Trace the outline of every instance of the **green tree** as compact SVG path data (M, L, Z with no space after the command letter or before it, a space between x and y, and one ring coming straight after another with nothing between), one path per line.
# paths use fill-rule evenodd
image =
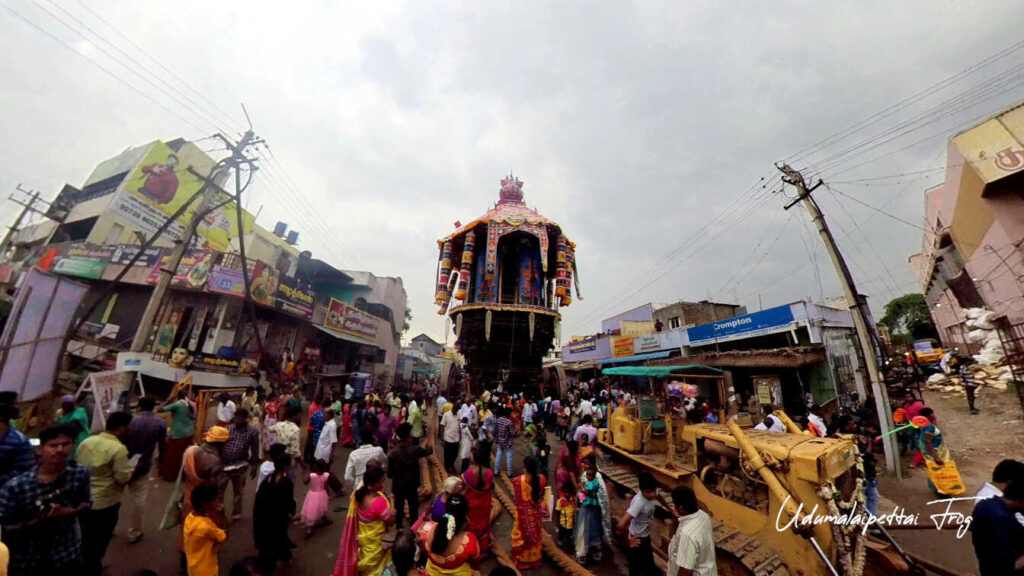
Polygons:
M880 322L888 327L893 336L900 335L914 340L926 338L938 338L938 333L930 315L928 304L922 294L916 293L909 293L894 299L887 303L884 308L885 314Z
M406 306L404 316L404 323L402 331L403 336L410 328L413 319L413 315L410 307Z

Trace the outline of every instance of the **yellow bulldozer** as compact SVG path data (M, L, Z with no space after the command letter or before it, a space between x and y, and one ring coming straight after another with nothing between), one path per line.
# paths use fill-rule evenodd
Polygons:
M618 407L609 415L608 426L600 431L599 443L606 460L599 467L602 474L622 491L635 490L637 473L651 472L662 487L689 486L713 520L720 574L760 576L840 576L925 574L924 567L882 530L880 539L863 533L862 526L841 526L825 522L804 524L803 519L845 512L855 501L860 511L864 502L858 450L854 440L824 438L798 433L785 414L779 414L791 430L785 433L753 430L749 419L737 419L727 403L734 395L728 374L711 367L694 365L665 367L619 367L604 370L605 375L650 378L651 394L637 394L637 405ZM708 398L718 423L690 423L675 404L678 398L664 392L668 381L697 382ZM950 575L949 571L929 565L936 573Z

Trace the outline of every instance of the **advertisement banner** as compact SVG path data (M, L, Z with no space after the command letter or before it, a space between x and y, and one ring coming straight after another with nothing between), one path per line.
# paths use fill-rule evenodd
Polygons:
M712 343L764 335L787 330L794 319L791 309L789 304L753 313L687 329L687 334L690 346L699 346Z
M579 353L592 351L596 349L597 343L597 338L591 337L570 342L568 345L570 353Z
M312 318L314 303L314 292L310 284L299 279L285 276L281 277L277 292L275 307L279 310L302 317L308 320Z
M179 158L178 154L162 142L156 142L126 181L123 189L113 204L114 211L148 233L153 233L184 204L202 188L202 181L189 170L189 165ZM238 236L236 207L231 202L209 213L197 227L196 233L203 241L203 247L216 251L227 251L231 246L231 241ZM171 236L180 237L184 229L184 223L192 218L195 202L168 228ZM255 217L243 210L243 225L247 234L251 231ZM212 203L216 205L229 198L224 193L216 193Z
M659 336L655 334L640 336L636 341L636 344L639 352L651 351L660 349L661 346Z
M258 260L254 262L251 269L252 279L250 283L250 296L255 303L270 306L274 306L279 282L279 273L277 269L262 261Z
M625 357L634 355L634 341L633 337L628 336L626 337L618 337L613 339L612 346L613 357Z
M235 296L241 298L245 295L244 279L241 270L223 266L214 266L211 273L207 289L211 292Z
M330 329L373 340L376 337L379 319L374 316L352 307L332 298L328 306L324 326Z
M114 247L114 251L110 261L111 264L120 265L128 265L135 256L139 252L141 247L136 245L119 245ZM159 260L163 251L160 247L148 247L136 261L134 265L141 267L153 267Z
M91 279L101 279L104 270L109 262L114 251L111 247L96 246L83 243L69 243L52 248L39 262L39 267L43 270L67 276Z
M201 290L208 282L215 266L220 259L221 254L201 251L189 250L184 255L171 282L171 286ZM159 281L161 270L169 266L169 256L163 256L157 265L153 267L147 279L148 283L155 284Z

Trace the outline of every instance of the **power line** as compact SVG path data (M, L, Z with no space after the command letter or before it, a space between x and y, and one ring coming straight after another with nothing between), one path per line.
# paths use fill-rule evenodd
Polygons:
M619 299L629 292L637 294L659 281L688 259L699 252L705 246L718 239L722 235L759 210L766 200L771 197L769 186L773 186L778 177L773 178L767 183L762 184L766 175L731 202L728 208L718 213L706 224L689 236L682 243L658 260L653 268L645 274L638 275L626 288L615 295L604 305L594 309L577 322L583 324L619 304ZM709 230L718 222L723 222L722 227L708 235ZM644 278L659 271L663 272L644 284ZM751 197L750 192L757 189L759 184L762 189ZM730 215L739 214L731 222L726 220ZM748 204L746 210L739 212L744 204Z
M190 126L203 133L208 133L208 129L200 126L191 120L183 116L122 77L63 39L57 36L4 3L0 2L2 8L26 24L59 43L88 61L103 72L118 82L126 86L130 89Z
M230 126L238 126L233 119L231 115L223 109L184 79L147 52L147 51L81 0L75 0L79 5L101 22L125 40L135 49L148 59L153 62L183 86L189 89L200 98L205 101L221 114Z
M927 233L930 231L921 226L877 208L841 191L830 185L825 185L828 189L837 194L845 197L867 208L885 216L924 232Z
M1013 68L1016 74L973 87L907 120L885 130L861 142L816 162L818 171L825 172L869 151L927 126L933 123L976 106L985 101L1014 89L1024 80L1024 63Z
M738 195L723 209L714 215L709 221L682 240L679 244L659 258L650 269L643 273L634 276L632 280L610 298L604 304L592 309L575 323L583 324L619 304L620 299L631 292L635 294L654 282L649 282L640 288L644 278L657 272L671 261L678 258L688 258L687 254L701 245L700 238L707 238L707 234L713 226L725 222L743 206L755 201L755 208L758 199L762 200L770 195L769 186L773 187L778 177L772 173L768 173L742 193ZM726 225L729 229L739 221ZM768 182L764 182L766 178L771 178Z
M852 221L854 228L860 235L887 275L891 281L893 287L898 291L898 284L888 266L882 258L873 244L860 226L857 221L847 209L845 205L840 200L836 195L836 203L847 217ZM827 187L830 191L832 189Z
M260 154L266 161L274 167L286 188L291 191L297 196L305 201L305 195L302 190L295 182L282 164L274 155L268 146L264 144L264 150ZM299 204L305 208L312 221L330 238L330 226L316 211L308 211L309 202L304 201ZM359 259L337 235L332 239L344 253L348 255L355 264L360 268L365 268L365 266Z
M948 77L937 83L925 88L882 110L863 119L844 129L806 147L787 158L788 162L795 162L848 137L879 121L884 119L913 104L989 66L1024 47L1024 41L1020 41Z
M51 0L50 3L90 33L97 40L107 45L135 66L129 66L108 50L102 44L98 44L81 31L72 26L49 10L37 0L31 0L38 8L94 46L116 62L123 66L130 72L150 85L171 97L175 102L209 123L218 131L226 132L218 119L206 112L204 108L187 95L181 93L171 84L158 75L154 74L142 63L97 32L85 23L58 4ZM139 71L139 67L163 85L161 86Z

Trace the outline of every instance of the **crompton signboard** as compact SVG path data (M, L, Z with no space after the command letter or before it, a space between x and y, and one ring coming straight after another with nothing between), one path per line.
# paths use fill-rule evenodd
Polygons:
M690 346L699 346L712 343L759 336L787 330L794 319L790 305L785 305L721 321L697 326L687 329L687 334Z

